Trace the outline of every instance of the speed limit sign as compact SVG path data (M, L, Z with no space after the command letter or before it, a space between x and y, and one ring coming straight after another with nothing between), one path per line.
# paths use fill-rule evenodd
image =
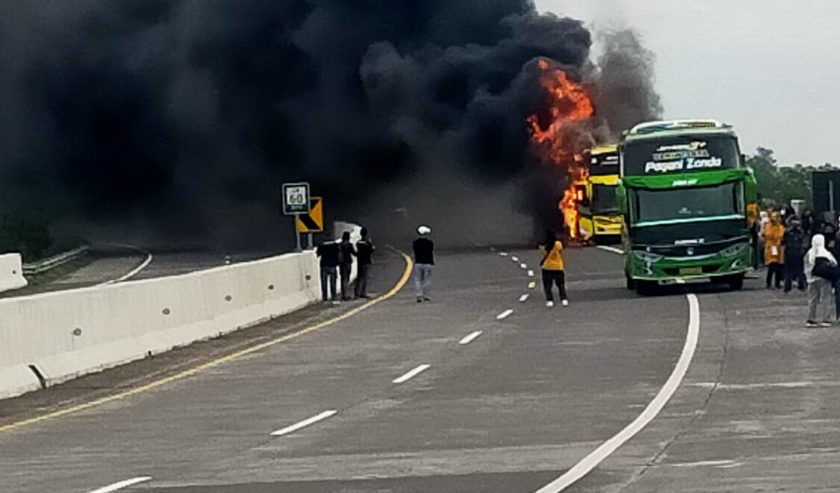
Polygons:
M310 207L309 183L288 183L282 185L283 205L283 210L285 215L292 215L309 213Z

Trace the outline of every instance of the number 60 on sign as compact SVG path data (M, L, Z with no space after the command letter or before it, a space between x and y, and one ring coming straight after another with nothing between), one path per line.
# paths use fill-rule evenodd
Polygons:
M309 212L310 208L310 204L309 183L287 183L282 185L283 205L283 210L285 215L305 214Z

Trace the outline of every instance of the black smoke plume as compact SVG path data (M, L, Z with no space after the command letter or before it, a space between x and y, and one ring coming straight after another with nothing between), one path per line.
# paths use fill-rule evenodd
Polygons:
M335 215L381 222L383 228L412 230L416 222L430 222L439 230L468 241L493 241L502 232L516 238L521 225L530 229L530 210L516 210L530 171L541 165L530 149L526 118L544 105L535 58L545 57L564 67L575 79L596 81L600 114L613 132L658 112L658 100L651 87L650 58L630 34L613 38L598 70L590 61L591 34L579 21L537 12L530 0L76 0L0 1L0 208L7 213L47 215L58 233L72 231L149 243L193 241L237 245L270 241L289 224L278 215L279 184L288 180L308 180Z

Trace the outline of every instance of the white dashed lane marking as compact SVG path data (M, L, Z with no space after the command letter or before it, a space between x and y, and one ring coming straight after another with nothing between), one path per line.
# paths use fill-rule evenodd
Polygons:
M329 410L282 429L272 432L271 435L276 436L282 436L293 432L328 418L338 413L338 410Z
M482 331L475 331L461 339L459 342L460 345L464 345L468 344L477 338L482 334Z
M512 314L513 314L514 310L510 309L508 309L501 313L497 316L497 320L502 320L508 317Z
M405 382L411 379L426 370L430 368L431 365L427 364L423 364L418 366L399 377L393 380L392 383L396 384L400 384Z

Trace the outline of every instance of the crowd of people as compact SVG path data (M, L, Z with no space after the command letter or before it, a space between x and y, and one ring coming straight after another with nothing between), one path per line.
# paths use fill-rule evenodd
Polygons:
M319 259L322 299L325 304L338 304L342 301L350 301L350 281L354 257L357 264L357 273L353 291L355 299L368 299L367 288L370 268L373 263L373 255L375 248L366 228L362 228L360 233L361 239L354 245L351 241L351 233L345 231L339 241L329 240L319 245L316 249L316 254Z
M370 299L367 291L370 269L373 264L374 246L367 229L363 227L360 231L361 239L353 245L350 232L343 232L340 241L328 240L317 246L315 253L319 259L322 300L325 304L336 305L352 299ZM417 236L412 245L414 260L414 283L417 303L432 301L430 297L432 268L434 264L434 243L429 237L431 230L428 226L422 225L417 228ZM353 289L354 298L350 298L350 282L354 260L357 265L356 279Z
M840 268L837 263L840 258L840 232L836 215L828 213L817 221L811 211L805 210L800 215L785 207L778 210L762 211L758 227L759 246L763 251L763 258L766 269L766 289L783 289L787 294L795 287L808 293L808 314L806 325L810 327L831 325L840 321Z

